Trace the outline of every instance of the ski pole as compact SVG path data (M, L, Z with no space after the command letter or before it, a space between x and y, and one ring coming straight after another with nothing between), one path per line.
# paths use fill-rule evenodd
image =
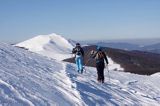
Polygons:
M92 58L90 57L84 65L84 67L87 65ZM85 70L86 72L86 69Z
M90 57L85 64L85 67L91 59Z
M85 67L88 63L90 61L90 57L84 65L83 68L86 74L86 70Z

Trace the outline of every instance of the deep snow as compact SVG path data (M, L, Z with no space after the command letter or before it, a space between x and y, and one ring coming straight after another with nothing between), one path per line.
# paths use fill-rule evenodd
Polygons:
M47 58L37 54L6 44L0 42L0 101L0 105L5 106L23 106L21 105L28 106L46 106L50 105L53 106L57 105L64 106L76 105L83 106L87 105L92 106L126 106L124 105L131 106L160 106L160 86L159 82L160 78L159 72L151 76L143 76L134 74L115 71L112 71L111 67L115 67L115 64L110 64L109 70L110 82L108 76L107 69L105 69L105 84L99 84L96 80L96 72L95 68L85 67L85 71L82 75L77 73L75 70L76 68L74 64L64 62L52 59Z

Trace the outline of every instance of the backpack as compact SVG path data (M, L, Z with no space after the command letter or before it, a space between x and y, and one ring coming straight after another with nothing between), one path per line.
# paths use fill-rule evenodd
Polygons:
M104 59L104 55L102 51L98 51L96 54L95 59L98 60Z
M82 55L82 52L80 47L76 47L76 55Z

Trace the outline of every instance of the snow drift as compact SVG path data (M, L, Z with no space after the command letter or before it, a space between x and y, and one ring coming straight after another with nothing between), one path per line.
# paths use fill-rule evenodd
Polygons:
M53 34L45 35L40 35L33 38L25 41L15 45L17 46L27 48L28 50L42 55L45 56L55 59L59 60L63 60L63 59L71 57L71 54L70 54L74 44L74 41L68 40L61 36L62 35L58 35L54 33Z
M9 45L0 43L0 96L0 105L15 106L31 106L35 105L40 106L53 105L63 105L68 106L76 104L82 106L83 102L78 94L78 92L72 88L72 84L65 71L65 65L61 63L54 61L49 60L41 56L36 55L38 54L28 52L28 51L13 47Z

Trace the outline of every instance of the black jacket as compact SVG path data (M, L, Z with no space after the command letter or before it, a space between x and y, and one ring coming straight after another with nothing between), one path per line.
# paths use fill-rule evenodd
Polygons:
M72 53L77 55L81 55L84 56L84 50L79 46L75 46L77 47L73 48Z

